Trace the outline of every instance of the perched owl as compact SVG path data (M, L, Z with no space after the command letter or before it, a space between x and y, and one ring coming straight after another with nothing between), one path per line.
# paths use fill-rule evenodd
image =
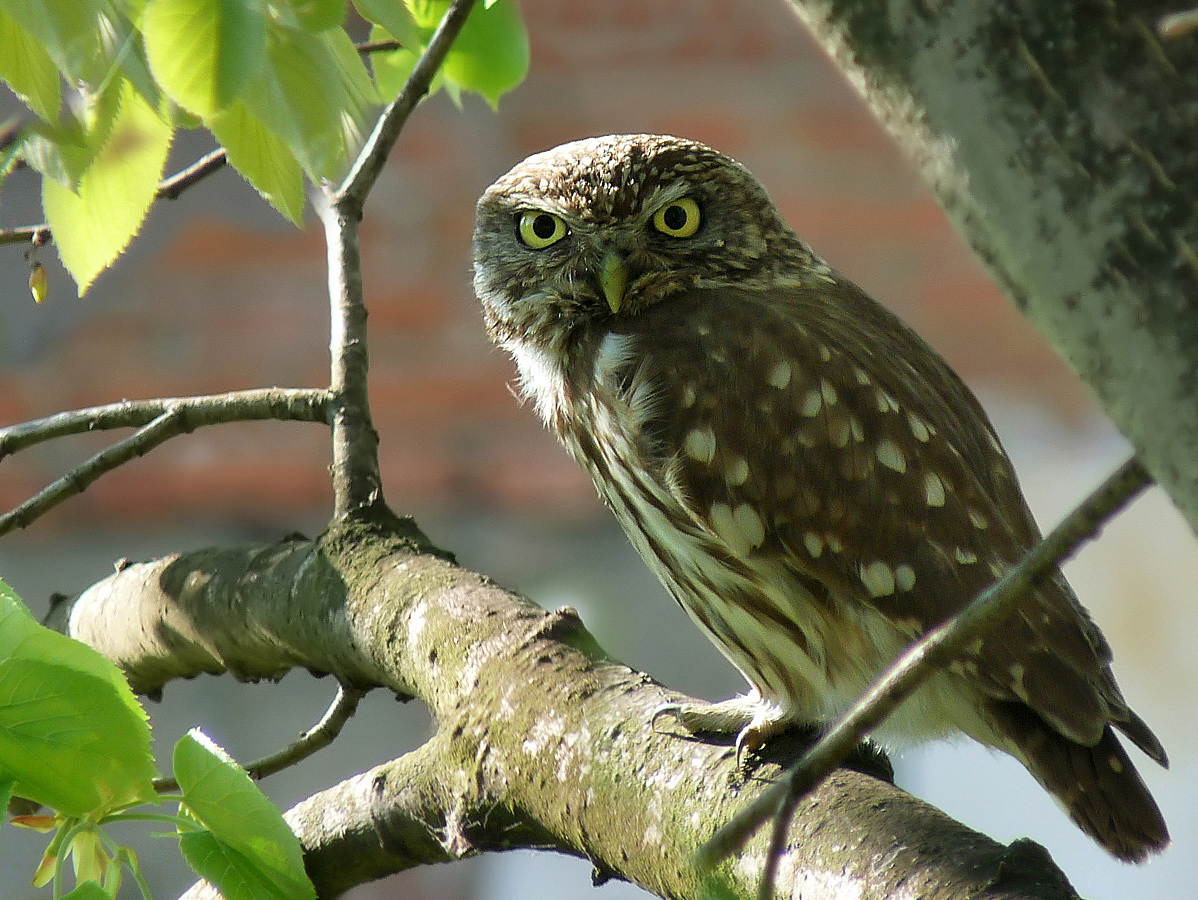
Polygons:
M752 691L727 703L670 709L690 730L739 732L738 745L753 747L790 722L823 722L844 712L909 643L953 614L1016 563L1040 537L1009 461L978 401L941 358L907 327L818 257L782 220L763 187L743 166L700 143L668 136L618 135L573 142L528 158L490 187L478 203L474 248L475 283L491 337L515 357L523 392L594 483L645 561L681 606L747 679ZM1088 834L1121 860L1138 861L1168 844L1167 825L1112 728L1164 766L1166 753L1147 725L1128 707L1112 675L1109 646L1058 571L1001 623L917 692L887 721L879 738L906 740L961 733L1015 756Z

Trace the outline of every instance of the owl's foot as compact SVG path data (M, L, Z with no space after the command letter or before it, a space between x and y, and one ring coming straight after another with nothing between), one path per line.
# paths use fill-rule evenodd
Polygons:
M658 706L652 713L651 723L654 728L660 718L670 716L691 735L735 735L736 765L738 773L746 774L746 753L762 762L766 761L760 752L766 743L776 737L784 735L777 743L778 754L771 752L765 755L784 767L792 763L822 736L827 726L823 723L798 721L785 717L780 709L751 694L716 703L668 703ZM885 751L868 739L856 746L840 765L893 784L894 773Z
M652 712L651 723L654 727L662 716L672 716L676 722L693 735L706 734L736 735L735 745L737 769L742 772L745 752L755 753L772 737L795 724L784 717L780 709L751 694L716 703L665 703Z

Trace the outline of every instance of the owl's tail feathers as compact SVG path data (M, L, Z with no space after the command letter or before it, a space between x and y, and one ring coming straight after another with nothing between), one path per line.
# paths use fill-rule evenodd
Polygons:
M1018 758L1039 782L1062 805L1076 825L1114 856L1126 862L1143 862L1150 854L1162 852L1170 841L1168 828L1156 803L1109 724L1095 746L1082 745L1062 736L1028 707L1019 703L991 702L989 711L992 725L1010 742L1005 748ZM1135 722L1152 739L1144 741L1159 751L1148 754L1164 764L1164 751L1143 722L1135 716ZM1132 739L1142 747L1139 731L1134 724Z

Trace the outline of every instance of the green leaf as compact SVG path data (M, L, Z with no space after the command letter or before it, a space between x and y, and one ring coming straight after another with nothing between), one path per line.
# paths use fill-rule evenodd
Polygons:
M182 791L181 806L208 831L183 834L180 842L185 856L198 873L212 882L228 900L256 898L285 898L289 900L306 900L316 895L304 871L301 845L275 806L258 789L246 772L200 731L194 728L174 746L174 773Z
M474 6L449 52L430 89L430 94L443 84L457 104L463 89L480 93L494 107L501 96L519 84L527 73L529 62L528 36L516 4L509 1ZM417 34L403 40L404 50L374 55L373 65L380 94L387 100L394 99L449 7L449 0L405 0Z
M4 12L0 10L0 75L10 86L15 94L36 114L50 123L57 119L61 103L60 77L53 61L41 45Z
M67 894L63 895L62 900L112 900L111 895L101 887L101 885L94 881L85 881L80 884L74 889Z
M516 4L510 0L489 6L475 5L447 55L443 69L446 80L464 89L479 92L494 107L502 95L516 87L526 76L529 65L529 46L527 33Z
M389 104L399 95L415 67L418 60L418 54L406 48L372 54L371 62L378 91L383 101ZM375 39L375 34L382 31L376 25L371 32L371 40ZM436 92L430 85L430 95Z
M345 20L348 10L348 0L290 0L290 4L300 27L306 31L314 33L326 30L341 25Z
M199 116L210 116L225 109L238 98L250 80L264 66L266 49L265 9L261 0L149 0L142 23L148 58L154 76L176 103Z
M17 782L12 792L77 817L95 810L155 798L151 780L156 774L150 748L150 734L146 716L120 671L100 654L79 642L39 625L6 584L0 581L0 778Z
M81 295L88 288L96 276L116 259L139 229L154 198L174 132L126 81L122 81L120 107L105 143L87 171L80 178L76 193L49 179L43 179L43 208L54 233L55 243L62 261L77 282Z
M238 102L224 112L207 120L208 126L227 152L229 161L266 200L288 219L297 225L301 225L304 205L303 173L294 156L283 141L264 126L260 120L251 113L244 103Z
M106 17L102 15L108 5L105 0L0 0L0 9L9 15L30 36L43 47L59 69L71 80L97 85L108 68L108 60L102 50L102 23Z
M73 816L155 798L150 780L156 774L149 749L149 730L144 717L133 714L124 701L104 680L87 675L74 668L27 658L10 658L0 661L0 773L17 781L14 793Z
M377 92L346 33L337 28L315 35L275 26L268 29L267 64L244 91L244 102L255 117L285 142L305 171L314 179L337 177L348 165L350 155L360 146L367 117L377 100Z
M182 834L179 848L187 862L198 875L217 887L225 900L292 900L304 896L315 896L309 886L309 894L299 894L281 884L273 882L270 875L235 847L221 841L208 832Z
M13 793L16 783L15 779L9 778L0 778L0 811L1 811L6 810ZM0 827L3 824L4 816L2 812L0 812Z
M377 36L372 29L371 41L391 37L403 44L406 49L415 49L423 45L424 38L421 30L405 4L396 0L354 0L354 5L362 17L368 21L385 29L387 34Z
M141 29L116 6L122 0L108 0L101 16L101 42L107 67L101 86L117 81L120 75L129 80L150 106L157 108L162 104L161 90L150 70Z

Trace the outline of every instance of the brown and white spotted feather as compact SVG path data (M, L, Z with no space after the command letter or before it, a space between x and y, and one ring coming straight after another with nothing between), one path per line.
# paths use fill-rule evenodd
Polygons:
M595 484L640 553L675 598L751 683L756 711L748 728L763 732L789 720L823 720L844 711L910 641L952 615L1014 565L1039 536L1012 467L978 402L942 359L908 328L818 258L780 219L759 183L744 168L703 145L668 137L633 135L579 141L527 160L491 187L479 203L475 280L492 338L513 353L523 390ZM1120 858L1139 859L1168 841L1164 821L1110 726L1120 729L1149 756L1165 765L1163 748L1118 692L1107 643L1059 572L1036 588L1014 612L908 700L885 726L884 735L917 738L961 732L1014 755L1063 803L1078 824Z

